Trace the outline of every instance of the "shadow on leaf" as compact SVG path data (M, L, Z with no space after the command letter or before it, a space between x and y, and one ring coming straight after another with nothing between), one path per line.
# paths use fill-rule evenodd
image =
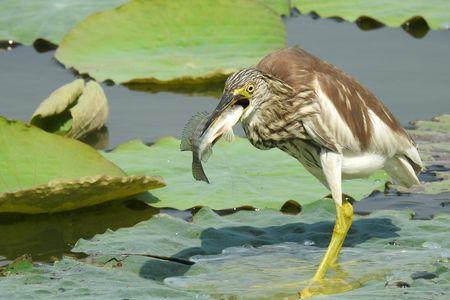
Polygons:
M171 257L172 258L188 260L194 256L199 255L214 255L222 253L223 250L230 247L259 247L265 245L273 245L288 242L304 245L313 243L314 246L320 248L327 248L330 239L334 224L328 221L322 221L310 224L300 222L276 226L262 227L244 226L215 228L210 227L202 231L200 237L201 241L201 247L193 247L182 250ZM355 221L349 232L344 245L346 247L353 247L366 241L373 238L387 239L400 236L396 233L401 229L394 225L390 219L386 218L373 218L369 219L360 219ZM171 261L149 260L140 268L139 275L144 278L161 281L169 277L182 276L190 269L191 265L182 264Z

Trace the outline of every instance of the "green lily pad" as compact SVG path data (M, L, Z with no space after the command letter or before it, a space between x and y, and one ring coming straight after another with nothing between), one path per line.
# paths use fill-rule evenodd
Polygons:
M14 40L27 45L32 44L38 37L49 41L58 45L62 37L77 23L89 15L96 12L115 7L125 2L127 0L98 0L94 1L76 0L60 0L56 1L50 0L35 0L31 1L25 0L2 0L0 15L0 40Z
M261 2L267 6L272 9L279 14L285 16L289 16L290 14L290 1L288 0L260 0Z
M278 299L295 295L311 278L328 243L332 231L334 219L333 203L323 200L305 206L304 212L298 216L288 216L272 210L263 210L255 212L243 211L221 218L209 209L202 209L188 222L166 215L158 215L131 228L125 228L98 235L89 241L80 239L72 251L88 253L93 262L102 264L113 258L121 261L121 268L116 268L118 273L139 274L142 278L163 283L168 287L187 292L194 292L214 298L234 299ZM411 286L408 290L409 297L418 299L425 295L442 296L450 286L449 258L450 254L450 241L447 233L450 228L450 215L441 215L426 221L413 221L407 212L383 211L363 217L357 215L342 250L339 272L331 271L327 276L351 282L359 281L363 286L349 293L333 296L332 299L390 299L401 296L404 290L397 288L397 282L405 282ZM411 275L419 271L426 271L438 274L437 282L411 279ZM182 264L174 265L173 261L150 259L144 255L152 255L194 262L193 266ZM105 264L110 267L116 265L114 261Z
M115 199L120 199L143 192L149 189L165 186L160 177L145 176L129 176L118 167L104 158L94 149L80 142L48 133L37 128L20 122L0 118L0 139L2 146L0 150L0 212L40 213L70 210L101 203Z
M293 158L278 149L263 151L254 148L246 139L238 138L232 143L220 142L214 146L214 154L205 166L205 170L211 182L209 185L203 182L195 181L191 172L192 153L179 151L180 140L168 137L158 141L150 147L143 144L139 141L131 141L120 146L111 152L103 153L106 158L119 166L129 174L143 175L148 174L159 174L165 179L170 188L153 191L151 196L144 198L152 205L160 207L172 207L180 209L185 209L199 205L203 205L218 209L249 205L260 208L270 207L279 209L286 200L295 200L302 204L309 203L328 195L329 191ZM387 176L384 172L379 172L366 179L358 179L344 182L344 192L357 199L369 194L375 189L383 187Z
M157 215L132 227L97 235L90 240L79 240L72 251L90 254L84 262L66 258L52 266L42 265L20 275L0 278L0 288L5 298L12 299L35 298L42 294L47 299L73 298L120 299L280 299L291 296L295 299L296 292L307 284L324 252L331 234L334 220L334 210L331 201L322 200L305 206L303 212L296 216L285 215L273 210L262 210L254 212L242 211L222 218L206 207L199 211L190 222L163 214ZM351 282L358 281L363 286L347 293L329 296L324 299L404 299L405 291L410 299L444 299L450 287L450 241L447 234L450 229L450 215L439 215L431 220L413 221L407 212L391 211L380 211L367 216L357 216L341 252L339 274L332 270L328 274L329 278L337 278ZM433 280L412 279L411 274L425 270L438 276ZM403 284L410 285L408 289L397 288ZM165 259L156 259L148 256L158 256Z
M195 294L178 290L164 286L163 284L142 278L138 274L134 274L119 272L113 268L103 268L83 263L70 258L66 258L57 262L52 266L42 265L16 276L0 277L0 287L2 290L2 297L6 299L156 299L194 299Z
M224 78L233 71L254 64L265 55L285 45L285 30L279 15L260 2L248 0L232 1L204 1L200 0L188 1L181 0L165 1L144 1L132 0L117 8L92 15L79 23L63 38L57 51L54 56L68 68L72 67L83 73L87 73L99 81L107 79L122 83L128 82L137 83L179 84L194 83L208 79Z
M441 165L448 170L446 171L436 171L437 175L441 180L425 183L419 186L416 186L408 190L412 192L423 192L433 194L443 192L448 192L450 189L450 173L448 169L450 169L450 115L447 114L436 117L429 121L417 121L412 124L416 127L409 132L419 146L419 151L426 165Z
M22 255L7 265L3 267L0 267L0 276L9 276L15 274L17 274L29 271L33 268L33 265L31 256L27 255Z
M96 81L90 81L84 87L84 82L81 78L65 85L57 89L47 98L42 102L33 114L30 121L31 124L52 133L63 135L77 139L82 138L92 132L100 129L105 125L108 118L109 111L107 98L101 86Z
M367 16L392 27L398 27L411 18L417 16L422 16L427 22L432 29L439 29L448 28L450 21L450 2L445 0L416 0L412 2L400 0L381 0L371 1L349 0L336 0L332 1L322 0L292 0L292 6L298 8L301 12L306 13L313 11L324 17L341 17L352 22L357 20L360 16Z

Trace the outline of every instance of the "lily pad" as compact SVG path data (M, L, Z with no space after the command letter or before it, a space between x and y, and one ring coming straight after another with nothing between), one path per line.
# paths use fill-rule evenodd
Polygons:
M290 1L288 0L260 0L261 2L267 6L272 9L279 14L285 16L289 16L290 14Z
M188 1L181 0L165 1L144 1L132 0L117 8L92 15L79 23L63 38L57 51L54 56L68 68L72 67L82 73L87 73L99 81L110 79L116 82L175 84L195 83L209 79L225 78L229 74L239 68L251 66L265 55L285 45L285 30L279 14L258 1L245 0L235 1L204 1L200 0Z
M17 275L0 278L0 288L7 299L35 298L43 294L46 299L75 298L109 299L113 298L146 299L278 299L291 295L295 300L297 291L306 285L325 250L332 231L334 216L333 203L323 200L305 206L303 212L296 216L285 215L273 210L262 210L254 212L242 211L222 218L206 207L199 211L190 223L164 214L157 215L130 228L124 228L98 235L90 240L79 240L73 251L86 253L91 256L82 261L66 258L52 266L38 265L32 270L26 270ZM438 215L433 220L413 221L407 212L383 211L363 217L357 215L342 250L337 271L330 270L328 277L358 283L362 286L348 293L329 296L324 299L403 299L406 293L410 299L444 299L450 287L450 241L447 234L450 229L450 215ZM430 280L411 278L412 274L424 271L436 274L437 278ZM411 286L406 290L397 286ZM161 259L149 257L158 255Z
M14 40L26 45L30 45L38 38L45 39L55 44L59 44L62 37L77 23L92 13L115 7L125 2L127 0L98 0L94 1L76 0L35 0L31 1L25 0L2 0L0 15L0 40Z
M164 186L162 179L158 177L146 176L129 176L118 167L104 158L94 149L80 142L48 133L37 128L20 122L0 118L0 139L2 146L0 150L0 212L40 213L61 211L75 209L137 194L150 189Z
M56 262L53 266L41 265L27 272L23 272L18 275L0 278L0 286L2 289L2 296L6 299L128 299L194 299L195 294L181 291L167 287L160 283L143 279L137 274L124 273L112 268L103 268L83 263L70 258L66 258L61 261ZM206 300L208 298L197 298Z
M435 194L435 193L448 192L450 189L450 173L448 170L450 169L450 115L447 114L436 117L429 121L420 121L412 122L415 128L409 131L410 135L414 138L419 147L419 151L426 165L434 165L443 166L440 168L448 171L434 172L441 179L436 181L425 183L419 186L416 186L408 190L414 192L423 192Z
M410 19L417 16L422 16L432 29L441 29L448 28L450 21L450 2L445 0L417 0L413 2L398 0L381 0L371 1L349 0L336 0L332 1L322 0L292 0L292 5L304 13L308 13L313 11L324 17L340 17L353 22L362 16L367 16L389 26L398 27Z
M84 87L84 82L81 78L65 85L57 89L47 98L42 102L33 114L30 121L31 124L50 132L78 139L84 137L94 131L98 130L104 126L108 118L109 111L107 99L101 86L96 81L89 81Z
M333 204L329 201L322 200L305 206L304 212L298 216L288 216L272 210L263 210L255 212L243 211L221 218L209 209L202 209L188 222L166 215L158 215L131 228L125 228L98 235L91 240L80 240L72 251L88 253L93 262L102 264L114 258L119 261L122 268L116 268L118 273L138 274L152 282L161 282L167 287L217 298L232 299L282 299L282 297L295 296L296 292L307 284L327 246L332 231L334 218ZM411 286L407 291L410 298L421 298L425 295L441 298L450 286L449 258L450 254L450 242L448 235L450 215L441 215L426 221L413 221L407 212L383 211L363 217L357 215L344 245L338 271L329 271L328 278L358 283L361 287L349 293L334 296L330 299L393 299L402 295L405 291L397 288L397 282L402 281ZM442 270L436 283L412 279L411 275L418 271L434 272L438 269ZM194 265L172 263L174 259L192 261ZM156 261L144 255L156 255L170 259ZM110 267L116 265L116 260L105 264Z
M184 209L199 205L204 205L217 209L230 208L245 205L250 205L259 208L271 207L279 209L286 200L295 200L302 204L309 203L328 195L329 191L293 158L278 149L263 151L254 148L246 139L238 138L231 144L220 142L215 145L214 154L205 166L205 170L212 184L195 181L192 176L191 170L192 154L179 151L180 141L174 138L168 137L160 140L149 147L136 140L123 144L111 152L103 153L106 158L119 166L129 174L143 175L148 174L159 174L166 180L170 188L155 191L149 196L142 198L152 205L160 207L169 207ZM384 172L379 172L366 179L358 179L344 182L344 192L357 199L369 194L375 189L383 187L387 176Z

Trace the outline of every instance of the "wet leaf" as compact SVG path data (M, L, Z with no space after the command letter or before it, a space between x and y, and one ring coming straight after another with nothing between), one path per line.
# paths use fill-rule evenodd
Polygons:
M29 271L33 269L33 265L31 256L27 255L23 255L19 257L18 257L13 261L7 265L3 267L0 267L0 277L3 276L8 276L16 274L18 274Z
M78 139L84 137L90 133L103 127L106 123L109 111L107 99L101 86L96 81L89 81L84 87L84 82L81 78L65 85L57 89L47 98L42 102L33 114L30 121L31 124L50 132Z
M447 169L450 169L450 115L447 114L436 117L429 121L419 121L413 122L415 128L409 131L409 132L418 145L420 154L426 165L440 165L442 169L446 169L448 171L435 172L437 176L441 178L441 180L425 183L419 186L412 187L409 191L416 192L437 193L450 191L450 173Z
M285 30L279 14L259 2L249 0L231 1L204 1L200 0L190 1L179 0L167 1L143 1L131 0L121 7L92 15L79 23L63 38L57 51L55 57L68 68L72 67L83 73L88 73L99 81L108 79L122 83L183 84L196 83L210 79L225 79L226 75L240 68L252 65L265 55L285 45Z
M158 215L131 228L125 228L98 235L89 241L80 240L72 251L88 253L95 263L103 263L114 257L121 261L121 269L116 268L118 274L124 273L137 274L151 282L162 282L165 286L187 292L195 292L215 298L234 299L278 299L295 295L311 278L329 241L334 221L333 203L323 200L305 206L304 212L297 216L288 216L272 210L253 212L243 211L221 218L209 209L202 209L188 222L166 215ZM405 281L411 286L408 295L412 298L440 298L450 286L450 272L445 271L439 275L439 282L412 281L411 276L415 272L425 270L433 271L439 267L444 270L449 266L450 244L447 233L450 228L450 215L442 215L428 221L411 221L407 212L384 211L374 213L367 217L356 216L343 248L339 268L328 273L329 283L351 283L364 286L351 292L330 297L330 299L391 299L401 296L403 292L392 286L398 281ZM143 255L156 255L193 261L194 265L179 264L176 268L172 262L152 260ZM397 245L388 244L395 238ZM115 262L111 261L106 266L113 266Z
M20 276L9 276L0 279L0 287L2 290L2 296L6 299L81 299L85 298L108 299L195 299L195 293L184 292L164 286L163 284L140 277L138 274L134 274L119 272L117 268L104 268L83 263L70 258L66 258L57 262L52 266L42 265L34 268L34 272L29 272Z
M362 16L367 16L385 24L389 26L396 27L400 26L408 20L416 16L422 16L432 29L443 29L448 27L450 23L450 2L446 0L421 0L412 2L400 0L383 0L371 1L349 0L337 0L333 1L321 0L293 0L292 5L297 8L303 13L316 12L322 17L340 17L353 22Z
M170 188L153 191L151 195L145 198L150 204L160 207L172 207L180 209L185 209L200 205L204 205L217 209L230 208L245 205L250 205L259 208L269 207L278 209L288 200L295 200L301 204L309 203L328 195L329 191L293 158L278 149L263 151L254 148L246 139L238 138L232 143L219 142L214 147L214 153L205 166L205 170L210 180L211 184L195 181L191 171L192 153L179 151L180 140L168 137L158 141L150 147L143 144L139 141L131 141L120 146L113 151L103 154L106 158L115 163L129 174L157 174L163 176ZM344 182L344 192L357 199L369 194L375 189L382 188L388 176L383 172L379 172L367 179L357 179Z
M149 176L128 176L118 167L104 158L94 149L80 142L48 133L37 128L17 121L10 121L0 117L0 139L2 146L0 150L0 212L42 213L69 210L97 204L116 199L120 199L143 192L149 189L160 187L164 185L162 178Z
M115 7L125 2L127 0L98 0L94 1L76 0L35 0L31 1L25 0L2 0L0 14L0 40L14 40L26 45L30 45L38 38L42 38L58 45L62 37L77 23L92 13Z

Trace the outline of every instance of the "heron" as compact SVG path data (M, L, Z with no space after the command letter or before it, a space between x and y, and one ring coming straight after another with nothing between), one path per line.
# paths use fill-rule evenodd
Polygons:
M299 292L301 297L308 297L325 290L313 287L323 285L325 276L330 266L335 266L342 246L353 219L353 208L350 200L344 197L341 184L342 180L365 177L383 168L395 183L407 187L419 184L418 175L422 168L422 163L416 144L394 116L376 96L356 80L338 68L311 54L300 47L296 46L278 50L264 57L256 66L237 71L227 78L220 102L202 125L201 133L207 132L226 111L238 107L239 117L236 122L240 122L250 143L257 148L263 150L278 148L296 159L330 191L336 210L336 218L330 243L309 285ZM215 134L213 143L220 135Z

